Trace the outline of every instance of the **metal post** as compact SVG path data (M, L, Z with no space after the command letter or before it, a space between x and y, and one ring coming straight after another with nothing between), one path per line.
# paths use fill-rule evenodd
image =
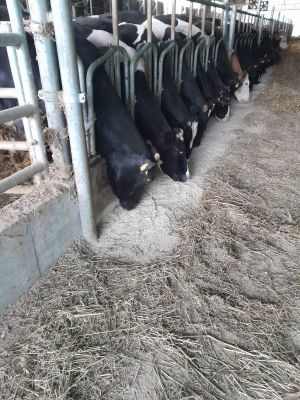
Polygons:
M203 5L202 12L201 30L201 36L203 37L205 34L205 24L206 18L205 20L206 16L206 5Z
M216 8L214 8L213 11L212 21L211 30L211 35L209 36L214 37L215 29L216 12Z
M228 25L227 27L228 22L228 18L229 4L229 0L224 0L225 10L224 8L223 20L223 24L222 28L223 36L224 41L227 41L228 31Z
M113 39L113 45L118 47L119 45L118 23L118 5L117 0L111 0L112 12L112 17ZM118 50L115 54L114 59L115 64L114 67L114 72L115 84L118 95L121 97L121 85L120 64L120 53Z
M257 10L257 14L258 18L256 21L255 28L256 30L258 26L259 16L260 16L261 4L262 0L258 0Z
M152 0L147 0L147 43L148 43L152 44ZM152 84L150 86L154 93L156 92L156 88L153 87L152 70L152 46L151 46L147 54L147 68L148 82Z
M69 145L62 113L59 107L58 96L60 89L60 84L58 71L57 58L55 52L55 44L49 37L45 30L47 26L47 15L48 11L47 0L40 0L37 2L34 0L28 0L31 19L31 30L34 36L34 40L36 49L42 86L43 99L45 103L48 125L49 129L53 129L58 138L62 150L62 154L57 151L53 151L53 156L55 163L67 172L70 172L70 163L71 165Z
M85 239L91 241L97 239L96 229L92 199L92 192L88 159L84 134L84 128L80 100L78 72L77 67L75 43L72 28L72 19L69 4L69 0L50 0L52 12L57 48L63 91L63 96L70 140L75 180L77 190L82 230L83 235Z
M190 2L189 11L189 17L188 34L188 35L189 40L192 36L192 28L193 12L193 4L194 3Z
M230 23L229 32L228 51L228 56L231 61L232 52L234 43L235 27L236 17L237 10L237 6L235 5L234 4L231 8Z
M36 111L29 119L29 123L30 127L32 140L34 141L34 155L35 161L42 163L42 164L47 165L47 159L46 157L40 117L38 110L37 94L32 74L30 73L31 69L31 62L28 50L27 41L24 41L20 46L16 52L20 71L22 74L22 82L24 98L25 102L32 105ZM25 33L23 23L23 19L19 2L16 0L7 1L7 7L13 32L17 33L25 37Z
M175 25L176 17L175 19L176 9L176 0L172 0L172 7L171 24L171 40L174 41L175 39Z
M264 17L263 14L260 18L259 26L258 41L258 45L260 45L261 41L262 32L263 28Z
M93 15L93 4L92 0L90 0L90 15Z

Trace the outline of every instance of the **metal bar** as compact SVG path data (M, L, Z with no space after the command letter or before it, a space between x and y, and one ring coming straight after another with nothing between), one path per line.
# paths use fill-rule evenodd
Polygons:
M202 10L202 14L201 29L201 36L204 37L205 33L205 29L206 13L206 6L204 3Z
M211 30L211 35L209 36L214 37L215 29L216 12L216 8L214 8L213 13L212 21Z
M106 51L104 55L93 62L89 67L87 71L86 78L86 85L88 116L86 129L89 131L90 145L89 147L91 156L95 156L96 154L95 134L94 119L94 107L93 84L93 76L96 69L102 64L113 57L116 52L119 49L115 47L111 47Z
M15 88L0 88L0 98L18 98L17 91Z
M31 31L33 34L42 86L43 99L45 104L48 127L54 130L57 136L60 145L61 151L53 151L53 158L56 166L66 173L69 173L71 169L70 149L64 121L63 114L57 101L60 88L59 72L56 55L55 44L48 34L43 30L47 23L47 16L49 11L48 7L47 0L40 0L37 2L34 0L28 0L31 19Z
M199 52L202 46L202 52L204 52L205 48L205 42L206 44L205 38L201 38L198 44L196 45L194 53L193 68L193 73L194 79L197 75L197 68L198 58Z
M229 35L228 48L228 56L229 60L231 60L233 47L234 43L235 25L236 20L237 6L235 5L233 5L231 10L230 21Z
M26 104L28 105L23 105L14 107L4 110L0 111L0 123L4 123L16 120L21 118L28 117L32 116L35 112L35 108L30 104Z
M147 0L147 43L148 43L152 44L152 0ZM146 54L147 71L147 75L148 81L150 84L151 89L153 90L152 63L152 52L150 47L149 50Z
M0 33L0 47L4 47L13 46L18 48L22 43L24 41L24 37L22 37L22 35L18 33Z
M222 9L225 9L226 6L224 4L218 3L212 1L206 0L193 0L194 3L198 3L204 5L204 6L208 6Z
M172 0L172 6L171 23L171 41L174 41L175 39L175 27L176 17L175 19L176 11L176 0Z
M25 39L21 44L17 52L17 56L19 68L22 75L22 81L23 91L26 103L31 104L36 112L29 118L32 140L37 144L34 147L35 161L40 162L46 165L47 161L40 117L38 105L37 93L34 82L27 42ZM11 26L12 30L25 38L25 34L22 15L20 5L18 0L12 0L7 3L7 7L10 18Z
M259 25L258 41L258 43L260 46L262 33L263 25L264 18L263 14L260 18Z
M50 0L52 12L57 48L63 91L63 97L68 127L72 156L73 166L78 199L82 230L83 235L85 239L91 241L97 239L96 227L92 199L92 192L87 152L85 143L84 130L81 106L79 99L79 82L76 58L76 51L74 38L72 28L72 20L69 0Z
M130 63L130 103L129 105L131 114L133 119L135 118L135 74L136 64L137 62L144 54L146 52L151 48L151 43L147 43L137 50L135 54Z
M163 87L162 80L163 82L163 70L164 66L163 66L166 55L174 48L175 44L176 43L171 41L169 45L164 49L160 55L158 63L159 64L158 69L158 78L157 91L157 95L156 95L159 106L161 106L161 98Z
M113 45L115 46L119 46L118 22L118 4L117 0L111 0L112 8L112 17L113 39ZM119 52L116 52L114 56L114 66L115 86L118 94L121 98L121 85L120 64L120 56Z
M92 0L90 0L89 4L90 2L90 15L93 15L93 4Z
M189 11L189 17L188 34L188 38L191 38L192 36L192 28L193 12L193 4L194 3L190 2Z
M42 172L47 169L48 165L43 163L37 162L19 171L8 177L1 180L0 181L0 194L4 193L4 192L13 187L24 182L33 177L38 173Z
M79 78L79 84L81 93L86 93L85 75L85 71L83 63L79 56L77 56L77 63ZM82 104L83 114L84 127L85 129L86 140L87 152L89 156L90 154L90 138L88 132L88 116L87 105L87 101L86 101Z
M223 37L226 43L227 40L228 32L228 13L230 8L229 5L229 0L224 0L224 5L225 5L223 17L223 24L222 29Z
M26 102L24 93L18 61L15 47L9 47L5 50L7 50L8 57L11 70L15 87L17 92L18 100L19 105L23 105L27 103ZM28 118L23 118L22 122L23 122L24 129L27 142L29 143L33 142L31 131L31 129ZM11 31L11 27L10 23L1 23L0 26L1 30ZM30 148L30 153L29 151L31 161L34 162L36 159L34 146Z
M178 67L178 75L177 82L178 90L180 91L182 80L182 67L183 63L184 55L188 48L191 47L191 52L193 52L193 40L188 38L184 46L181 48L179 56ZM189 66L192 71L192 65L193 64L189 65Z
M13 151L17 151L15 150L22 151L29 151L29 146L27 142L25 141L7 141L3 140L5 141L0 141L0 150Z

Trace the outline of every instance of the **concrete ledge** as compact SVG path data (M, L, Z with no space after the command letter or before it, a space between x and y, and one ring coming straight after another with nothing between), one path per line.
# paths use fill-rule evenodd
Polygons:
M37 186L29 193L20 198L13 203L3 207L0 212L0 313L4 311L7 306L12 303L32 285L41 275L47 269L55 264L57 260L67 249L81 233L81 228L79 212L75 195L73 182L64 180L55 181L55 173L54 175ZM105 163L98 158L91 167L91 176L93 192L93 199L97 222L106 214L111 211L113 207L118 201L111 189L107 180Z

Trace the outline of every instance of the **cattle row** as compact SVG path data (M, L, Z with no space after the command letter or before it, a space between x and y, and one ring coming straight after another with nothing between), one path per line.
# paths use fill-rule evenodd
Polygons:
M207 19L203 28L198 18L194 17L191 29L186 15L176 15L175 26L175 39L179 52L186 45L188 36L194 45L185 53L180 65L180 83L174 77L174 52L168 52L163 59L162 90L159 102L157 96L157 88L153 88L149 79L149 65L143 57L138 60L133 78L135 86L134 120L130 114L125 99L124 63L121 55L121 95L117 91L111 80L107 68L103 65L99 66L94 73L93 81L96 151L106 160L108 179L123 208L130 209L137 204L146 186L154 177L157 166L174 181L186 182L189 177L188 161L194 147L200 146L209 118L214 115L220 122L229 120L231 98L235 97L239 101L248 102L250 92L254 84L258 84L267 67L279 61L279 40L272 39L268 30L264 30L259 41L257 32L253 29L246 34L239 33L242 24L236 24L235 41L235 50L229 61L226 45L222 38L222 33L219 27L214 28L211 20ZM109 13L97 16L80 17L73 20L74 34L77 52L82 61L85 70L106 51L108 46L114 43L112 17ZM134 60L138 50L147 38L147 19L145 15L135 11L118 12L119 30L119 45L125 49L130 60ZM171 30L171 14L152 17L152 44L160 56L170 44ZM0 49L1 54L0 87L14 87L5 48ZM33 39L29 33L27 37L36 86L39 90L41 86ZM210 47L203 58L203 47L196 46L203 40L207 43L213 32L214 41L219 46ZM0 99L0 109L13 107L15 99ZM2 10L1 20L6 20L5 10Z

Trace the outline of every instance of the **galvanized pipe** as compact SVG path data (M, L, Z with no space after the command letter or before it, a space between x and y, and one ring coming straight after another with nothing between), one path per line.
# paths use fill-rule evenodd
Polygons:
M8 57L11 70L15 87L17 93L19 105L23 105L27 103L26 102L20 72L16 51L15 47L9 47L5 50L7 50ZM22 120L24 128L26 139L28 143L33 142L31 131L31 129L28 118L23 118ZM11 27L10 23L4 22L6 23L0 23L0 27L1 31L11 31ZM34 146L31 146L29 154L30 154L30 158L32 162L36 161L36 158Z
M0 141L0 150L13 151L29 151L29 146L27 142L25 141L9 141L3 140L5 141Z
M206 5L203 5L202 12L201 30L201 35L203 38L205 34L205 30L206 14Z
M48 127L54 130L57 136L61 148L61 152L53 152L54 161L59 168L68 174L71 169L70 149L64 121L63 114L60 108L58 100L58 95L60 88L59 72L56 53L55 45L53 41L45 31L47 23L47 16L49 11L48 7L47 0L40 0L37 2L34 0L28 0L31 19L31 32L33 33L42 86L42 92L46 110Z
M78 199L82 230L84 238L89 241L96 240L97 236L94 212L92 201L92 191L87 151L85 142L82 112L79 95L79 82L76 58L76 51L74 37L72 29L72 18L68 0L50 0L52 12L57 48L63 91L63 97L68 127L71 149L74 173Z
M192 31L193 15L193 4L194 3L190 2L189 11L189 15L188 32L188 38L191 38L192 36Z
M39 163L41 162L37 162L19 171L8 177L1 180L0 181L0 194L1 194L15 186L24 182L33 177L37 174L42 172L47 168L47 164Z
M0 47L2 47L13 46L18 48L22 43L24 40L21 34L17 33L1 33L0 36Z
M259 44L260 46L262 33L264 18L263 14L260 18L259 26L258 41L258 46Z
M215 28L216 12L216 8L214 8L213 13L212 21L211 30L211 35L209 36L214 37Z
M257 20L255 28L257 29L259 17L260 17L261 8L261 4L262 0L258 0L257 11L258 20Z
M37 144L34 148L35 160L47 166L47 161L40 117L38 109L38 105L37 94L33 78L27 42L25 39L21 44L17 52L17 56L19 68L22 75L22 81L23 91L26 103L31 104L35 111L33 115L29 118L32 140ZM18 0L12 0L7 3L7 7L10 18L11 26L12 30L25 38L25 33L23 23L23 19L20 6Z
M182 69L184 57L185 52L190 48L191 53L193 53L194 45L193 40L188 38L184 46L181 48L179 56L178 67L178 75L177 82L178 90L180 91L181 86L182 82ZM191 63L189 66L192 71L193 66Z
M152 0L147 0L147 43L153 44L152 43ZM156 88L153 87L152 66L152 52L151 50L152 46L146 54L147 72L148 82L152 83L150 84L151 87L154 93L156 92Z
M225 9L224 9L222 29L223 37L225 42L227 41L228 31L228 13L230 8L229 5L229 0L224 0Z
M161 98L163 87L163 83L162 85L163 80L163 76L164 60L167 54L174 48L175 44L175 42L170 42L168 46L164 49L160 55L158 63L159 64L158 69L158 76L157 93L156 98L157 96L157 101L159 106L161 106Z
M104 55L100 57L91 64L88 69L86 75L86 86L88 113L87 123L85 127L89 131L90 149L90 153L92 157L96 155L95 129L94 124L94 99L93 82L93 78L95 70L102 64L111 59L119 49L116 47L110 47L105 53Z
M174 41L175 39L175 27L176 17L175 19L176 11L176 0L172 0L172 6L171 23L171 41Z
M93 4L92 0L90 0L90 15L93 15Z
M17 90L14 88L0 88L0 98L18 98Z
M205 48L205 42L206 44L205 38L201 38L199 42L196 46L194 52L193 69L193 73L194 79L197 75L197 67L199 52L201 48L203 55Z
M237 5L233 5L231 9L230 22L229 32L228 51L228 56L229 60L231 60L233 47L234 43L235 25L237 9Z
M33 115L36 111L36 110L33 105L29 104L25 104L27 105L23 105L14 107L0 111L0 123L4 123L16 120L25 117L29 117Z
M112 17L113 39L113 45L118 47L119 45L118 23L118 4L117 0L111 0L112 10ZM120 63L120 53L117 51L114 56L114 68L115 86L118 94L121 98L121 84Z
M135 101L136 103L135 96L135 73L137 61L151 48L151 43L147 43L137 50L135 54L130 63L130 103L129 105L131 114L133 119L135 119Z

